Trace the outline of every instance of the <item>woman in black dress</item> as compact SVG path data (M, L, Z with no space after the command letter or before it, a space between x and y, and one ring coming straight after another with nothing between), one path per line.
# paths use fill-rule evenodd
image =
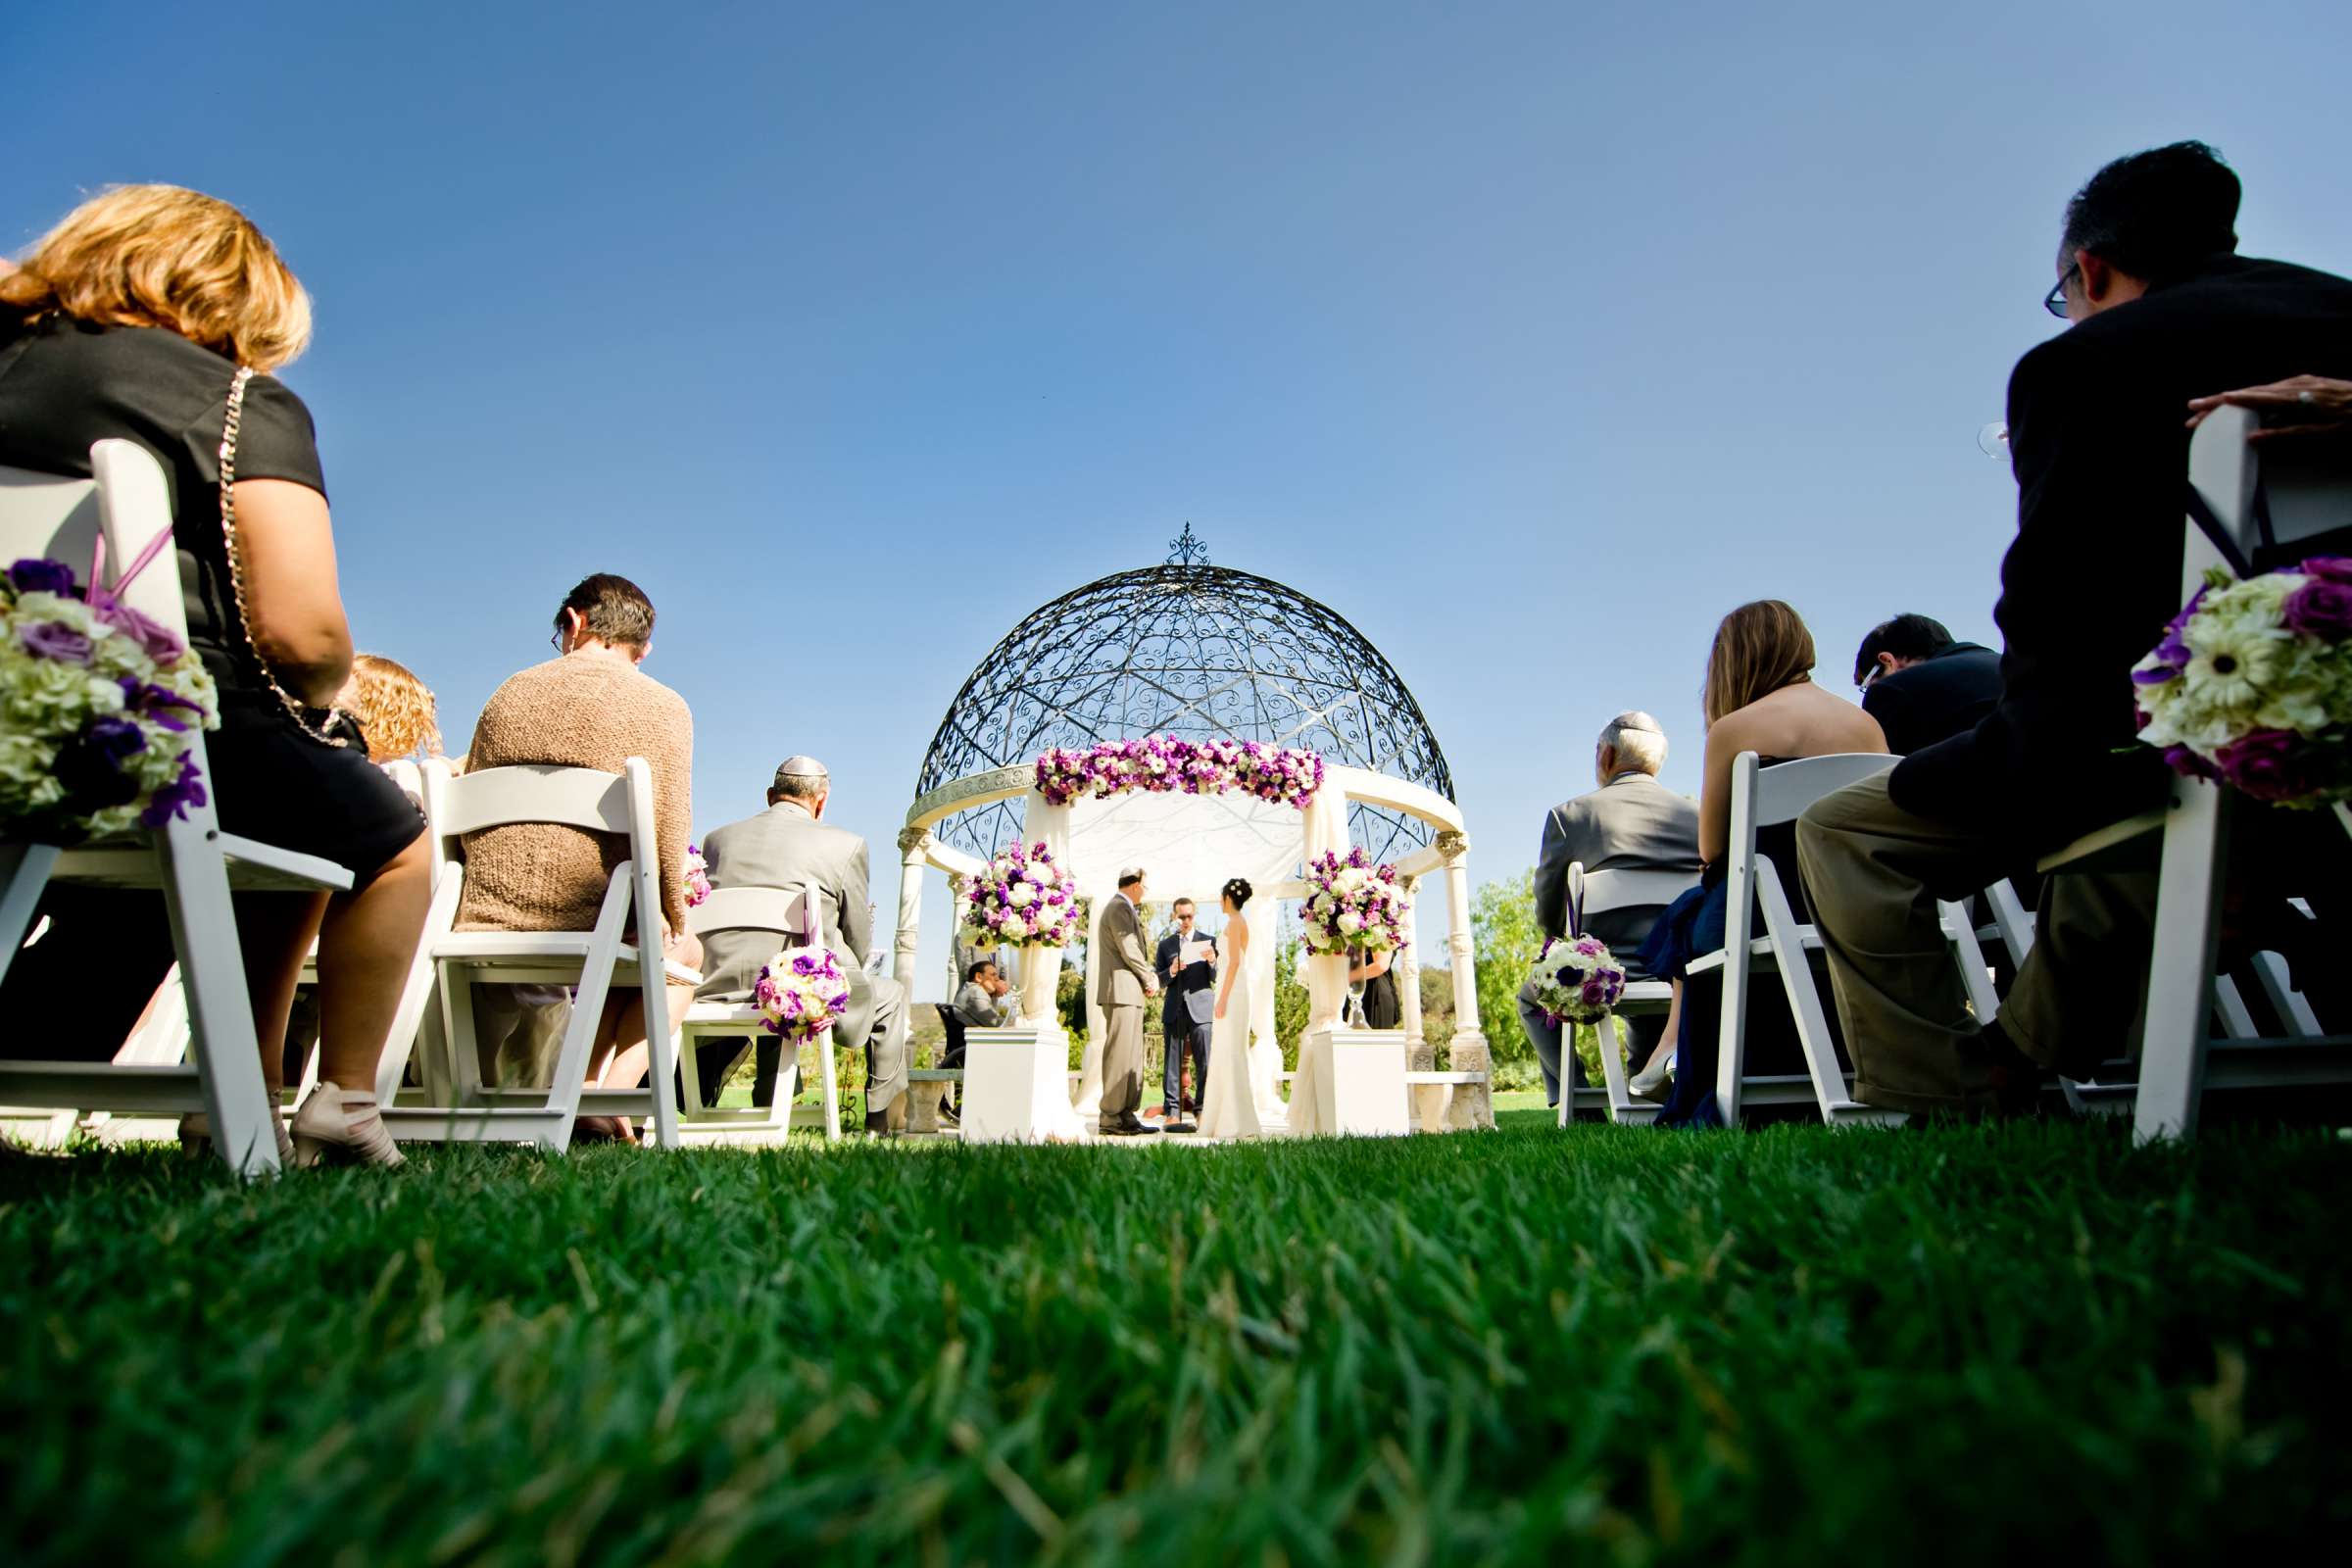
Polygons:
M431 895L422 818L329 707L350 673L353 647L336 581L332 533L311 418L302 403L269 373L300 354L311 330L308 299L268 239L234 207L177 186L121 186L82 204L11 269L0 265L0 466L86 477L92 442L113 436L136 441L159 459L172 496L174 540L191 642L220 687L220 729L206 741L221 828L338 862L356 873L350 893L239 895L236 909L266 1080L277 1090L288 1015L304 956L318 939L322 1046L319 1088L279 1134L281 1150L307 1164L325 1153L398 1164L374 1103L374 1075ZM160 900L59 885L43 901L51 929L12 964L0 1000L13 1036L48 1056L75 1045L111 1054L173 956ZM220 494L221 450L232 406L239 406L228 507Z

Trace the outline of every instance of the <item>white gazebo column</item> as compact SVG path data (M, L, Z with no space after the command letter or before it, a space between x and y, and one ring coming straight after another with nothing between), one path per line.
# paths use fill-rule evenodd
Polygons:
M1425 1022L1420 992L1420 967L1417 953L1417 906L1421 877L1407 874L1398 879L1403 896L1400 928L1403 943L1393 965L1406 1039L1407 1070L1411 1073L1428 1073L1436 1071L1435 1050L1425 1038ZM1444 1108L1449 1098L1444 1085L1413 1084L1410 1093L1415 1130L1437 1131L1442 1129Z
M1449 830L1439 833L1434 844L1444 858L1448 900L1449 943L1456 1020L1449 1046L1449 1068L1454 1071L1481 1074L1480 1081L1458 1086L1448 1118L1451 1125L1486 1128L1494 1126L1491 1087L1491 1048L1480 1027L1469 885L1466 862L1470 840L1461 831Z
M911 995L918 952L922 886L932 835L924 827L904 827L897 840L902 856L902 872L899 887L898 913L894 944L893 977Z

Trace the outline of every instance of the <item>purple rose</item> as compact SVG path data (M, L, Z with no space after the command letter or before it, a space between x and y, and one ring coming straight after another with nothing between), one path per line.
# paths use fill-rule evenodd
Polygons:
M2314 796L2331 781L2328 754L2290 732L2276 730L2257 730L2219 749L2213 760L2226 780L2250 796L2272 802L2298 802Z
M2300 563L2296 569L2312 578L2337 584L2352 585L2352 557L2322 557L2308 559Z
M157 790L140 820L148 827L159 827L172 818L184 818L190 807L204 805L208 799L199 771L192 760L183 757L180 774L176 780Z
M95 612L100 620L137 642L149 658L161 662L168 662L178 658L186 649L179 636L151 617L125 604L110 601L98 607Z
M27 650L35 656L57 662L84 665L90 662L92 644L89 637L60 622L35 621L24 625L21 631L22 639Z
M1598 978L1586 980L1580 990L1580 999L1586 1006L1597 1008L1609 1005L1610 999L1606 984Z
M74 596L74 577L71 568L55 561L37 558L19 559L9 569L8 577L19 593L46 592L65 597Z
M2287 629L2334 644L2352 635L2352 575L2342 580L2313 576L2284 599L2281 609L2281 622Z

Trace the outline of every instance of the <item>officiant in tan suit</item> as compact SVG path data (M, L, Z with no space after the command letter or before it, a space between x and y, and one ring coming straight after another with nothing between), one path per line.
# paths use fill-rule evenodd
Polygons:
M1099 1130L1109 1136L1151 1135L1158 1131L1140 1118L1144 1040L1145 1002L1158 990L1156 975L1144 942L1140 908L1144 896L1145 872L1139 868L1120 872L1117 894L1106 903L1096 929L1097 1002L1103 1010L1105 1022Z
M821 942L841 956L849 983L848 1009L833 1031L837 1043L865 1046L867 1054L867 1132L894 1134L905 1127L908 1022L904 989L899 981L865 973L871 941L867 844L860 836L823 822L830 787L829 772L811 757L795 756L779 765L766 796L769 808L756 816L712 830L702 842L710 887L806 888L817 903ZM748 1000L762 965L785 944L785 934L746 929L710 932L705 940L704 980L697 999ZM781 1042L765 1034L760 1037L755 1100L771 1104ZM714 1040L703 1048L717 1069L704 1077L707 1103L715 1099L716 1081L740 1054Z

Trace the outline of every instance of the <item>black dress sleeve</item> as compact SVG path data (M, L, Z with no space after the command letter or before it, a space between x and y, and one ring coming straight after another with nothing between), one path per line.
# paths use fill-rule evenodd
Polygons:
M296 482L325 495L322 467L318 452L313 417L300 398L273 377L257 373L246 388L234 467L239 478L268 478ZM207 483L218 485L220 475L219 452L226 411L227 379L224 375L220 397L183 432L183 440Z

